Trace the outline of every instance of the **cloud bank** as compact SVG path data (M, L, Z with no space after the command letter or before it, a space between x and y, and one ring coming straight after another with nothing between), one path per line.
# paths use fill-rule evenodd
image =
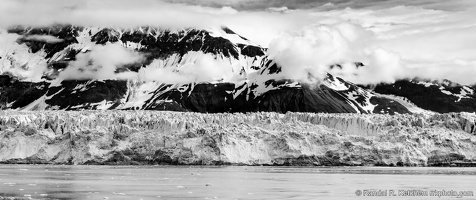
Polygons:
M36 41L48 43L58 43L63 41L64 40L50 35L28 35L20 38L21 40Z
M140 81L157 81L175 84L182 84L194 82L197 83L202 82L219 81L224 80L229 81L233 80L235 74L233 73L231 64L224 60L218 60L211 54L201 54L198 58L192 62L181 61L178 65L179 66L169 65L162 60L155 60L150 65L140 69L137 76Z
M169 0L165 1L151 0L128 1L124 0L86 0L82 1L70 0L2 0L0 7L0 27L6 28L12 25L21 25L42 26L54 23L69 23L86 26L108 26L131 27L147 25L175 28L191 27L204 28L226 25L236 32L265 47L269 47L270 56L283 66L283 70L288 77L308 81L309 73L318 78L328 69L328 64L342 63L342 69L333 69L332 72L357 83L391 82L397 79L419 77L435 79L447 79L466 84L476 82L474 76L476 69L476 20L473 14L476 10L476 2L471 0L457 0L449 2L434 0L398 0L394 1L376 0L353 1L347 0L300 0L296 1L278 0L220 0ZM78 71L82 68L93 69L93 75L105 69L115 69L117 65L128 63L120 58L104 56L118 61L95 61L92 66L83 60L96 60L96 50L92 49L88 54L80 56L69 70ZM228 72L218 75L216 70L200 68L204 74L211 74L208 78L225 76ZM213 59L203 58L206 65L214 66L222 64ZM108 52L121 52L118 47L96 47ZM363 68L354 68L352 62L362 62L367 66ZM170 70L155 69L157 74L167 74ZM122 52L126 58L137 59L134 55ZM36 38L53 42L55 38ZM68 77L66 70L63 76Z
M448 10L452 10L465 8L469 4L471 4L471 0L467 0L463 1L459 0L455 1L456 3L437 0L357 0L292 0L294 1L286 0L166 0L167 2L176 3L180 3L192 5L198 5L210 7L220 7L229 6L239 10L265 10L269 8L287 8L295 10L296 9L313 9L317 8L324 9L365 8L385 8L397 6L418 6L433 9Z
M138 72L130 71L125 68L126 65L140 64L144 59L143 55L125 47L117 43L108 43L104 45L95 45L87 49L86 53L81 53L77 55L75 61L70 62L68 67L59 73L58 80L87 80L94 79L98 80L117 79L124 80L157 81L172 84L184 84L194 82L207 82L224 80L231 81L235 75L232 71L233 67L228 60L217 60L214 55L195 52L198 56L195 55L196 59L190 60L184 59L178 63L168 63L175 59L165 60L156 59L150 64L140 68ZM188 57L187 54L183 57Z
M131 50L125 48L117 43L116 44L98 45L92 47L85 53L78 54L75 61L70 62L69 66L59 73L58 78L65 80L73 79L77 80L86 79L97 79L101 80L106 79L113 79L117 78L122 79L129 79L134 77L134 73L130 72L115 73L119 68L125 65L140 62L143 58L140 54Z

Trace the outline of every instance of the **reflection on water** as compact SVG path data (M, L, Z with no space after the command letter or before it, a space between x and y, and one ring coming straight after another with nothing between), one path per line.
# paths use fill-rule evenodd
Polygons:
M62 166L40 165L0 165L0 196L30 197L34 199L340 199L357 199L356 190L365 190L369 189L384 190L464 190L476 192L476 168L385 168L363 167L308 168L294 167L211 167L157 166ZM442 198L434 197L405 197L400 199L448 199L449 197ZM464 197L459 199L472 199L476 197ZM367 197L371 199L382 199L380 198Z

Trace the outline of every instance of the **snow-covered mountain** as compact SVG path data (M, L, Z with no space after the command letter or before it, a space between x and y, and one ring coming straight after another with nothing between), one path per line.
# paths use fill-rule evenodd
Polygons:
M414 104L423 109L441 113L456 112L476 112L476 85L469 86L467 85L461 85L447 80L439 81L435 81L419 79L406 79L404 80L399 80L392 84L379 84L372 88L372 91L381 94L387 94L401 97L403 99Z
M441 112L460 111L474 112L476 107L475 103L466 103L464 109L456 110L452 107L442 111L439 107L425 106L431 99L423 101L414 98L407 88L398 86L402 81L393 85L399 88L392 91L392 85L380 85L370 88L355 85L329 73L319 85L310 85L287 79L281 75L280 66L267 56L267 49L255 44L225 27L202 30L194 29L172 30L149 27L126 29L107 27L82 27L67 25L56 25L42 28L15 27L2 34L4 38L14 38L13 42L3 42L0 51L0 108L5 109L36 110L76 110L93 109L102 110L113 109L134 110L138 109L207 112L240 112L263 111L287 112L372 113L393 113L428 112L420 108ZM95 64L93 58L86 58L86 62L79 62L87 53L97 52L101 59L101 46L119 45L137 53L141 57L131 62L116 62L106 61ZM454 103L474 102L473 88L465 87L458 93L447 88L441 90L449 99L458 98ZM99 76L110 64L115 68L107 77ZM206 58L210 58L220 65L210 69ZM221 72L204 77L200 70ZM433 86L421 85L432 90ZM427 98L423 92L421 98Z

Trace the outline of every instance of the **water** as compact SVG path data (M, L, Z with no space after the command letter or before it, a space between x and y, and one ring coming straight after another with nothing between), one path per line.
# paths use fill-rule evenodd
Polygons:
M161 166L63 166L41 165L0 165L0 196L40 199L210 199L358 199L385 199L381 197L358 197L355 191L373 190L414 190L425 191L438 190L471 191L476 193L476 168L411 168L355 167L310 168L294 167L218 167ZM463 197L411 196L384 197L396 199L476 199L476 196Z

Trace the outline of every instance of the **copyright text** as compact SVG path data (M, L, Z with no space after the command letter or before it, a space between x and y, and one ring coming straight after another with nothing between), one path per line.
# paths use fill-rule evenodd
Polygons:
M355 193L356 196L369 197L381 197L385 196L396 197L406 197L415 196L413 197L424 196L430 197L432 196L440 198L443 197L455 197L459 198L468 197L473 197L475 192L471 191L467 191L447 190L414 190L416 189L408 190L385 190L369 189L365 189L363 190L356 190Z

